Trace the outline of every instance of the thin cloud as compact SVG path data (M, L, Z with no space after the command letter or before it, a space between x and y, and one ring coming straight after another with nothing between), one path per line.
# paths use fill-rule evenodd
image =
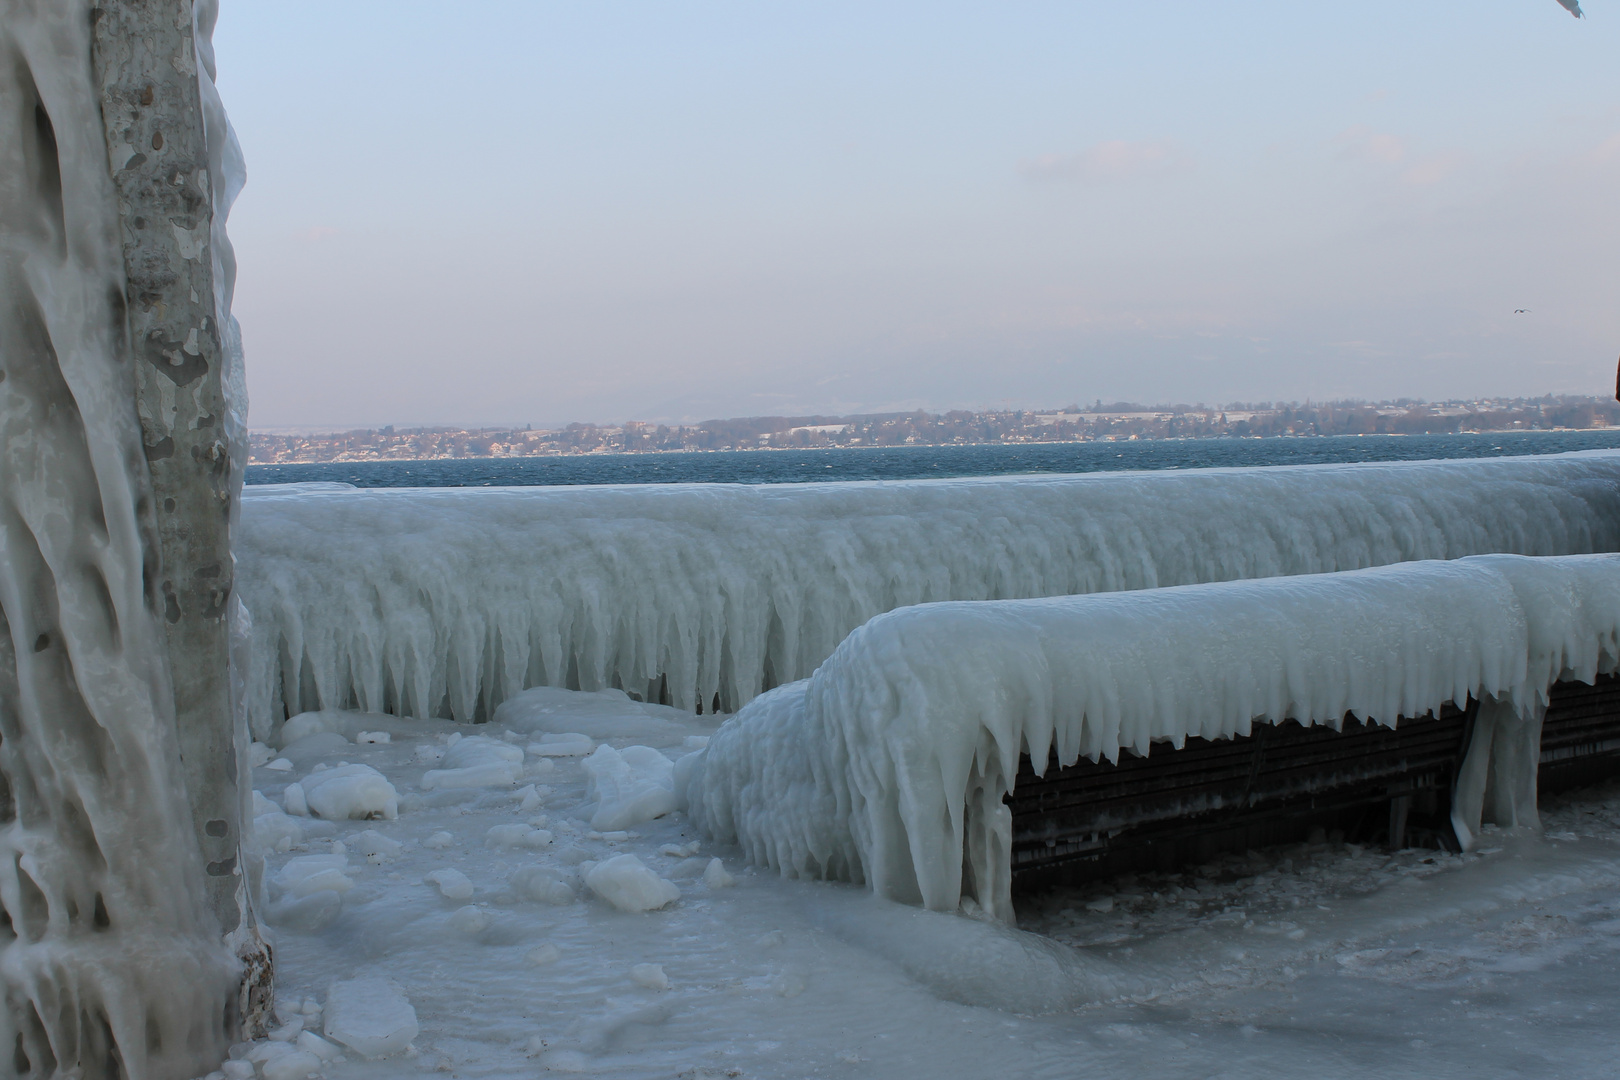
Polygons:
M1598 162L1606 162L1620 159L1620 132L1600 142L1590 156L1591 160Z
M1425 157L1401 174L1404 182L1417 186L1426 186L1439 183L1448 178L1467 163L1467 155L1459 151L1449 151Z
M1385 133L1378 133L1367 124L1356 124L1335 136L1333 143L1339 147L1342 156L1353 159L1389 164L1397 164L1403 161L1407 154L1406 144L1400 137Z
M1065 182L1098 185L1134 182L1186 172L1192 167L1192 159L1185 151L1169 141L1135 141L1114 140L1098 143L1074 154L1048 154L1020 163L1020 170L1027 179L1043 182Z
M1355 124L1332 139L1343 159L1385 166L1404 166L1398 174L1402 182L1415 186L1429 186L1443 182L1468 163L1467 155L1455 149L1431 154L1416 154L1404 139L1398 136L1378 131L1365 124Z

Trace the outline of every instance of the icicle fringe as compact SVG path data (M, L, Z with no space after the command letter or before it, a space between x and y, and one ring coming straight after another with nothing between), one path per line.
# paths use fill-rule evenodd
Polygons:
M1529 558L1508 555L1418 562L1357 571L1064 598L916 606L880 615L853 632L810 678L766 693L735 715L680 772L683 797L696 824L715 839L742 844L752 861L791 876L863 881L881 896L951 912L968 897L993 916L1010 922L1010 818L1001 797L1012 790L1022 752L1043 772L1052 754L1065 766L1085 758L1115 760L1124 747L1145 755L1153 742L1248 735L1253 725L1290 719L1337 728L1346 714L1390 725L1475 696L1496 738L1466 764L1458 830L1465 843L1479 830L1484 776L1493 772L1498 815L1534 825L1536 755L1532 743L1553 681L1593 679L1620 666L1620 555Z

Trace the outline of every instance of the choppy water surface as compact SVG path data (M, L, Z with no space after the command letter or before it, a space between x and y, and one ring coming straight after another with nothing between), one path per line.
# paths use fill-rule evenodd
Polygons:
M1039 473L1074 473L1518 456L1620 447L1620 429L1591 431L1494 433L1477 435L1353 436L1298 438L1167 440L1054 444L910 447L592 455L566 457L252 465L246 470L249 484L343 480L361 487L447 487L682 483L784 483L962 477Z

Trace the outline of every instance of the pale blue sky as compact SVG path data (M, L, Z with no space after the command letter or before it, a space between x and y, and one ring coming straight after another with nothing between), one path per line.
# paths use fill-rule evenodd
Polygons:
M444 3L225 0L216 37L222 91L247 155L250 181L231 219L256 426L672 420L772 413L1145 401L1607 392L1620 339L1620 0L1590 0L1580 22L1549 0L1365 0L1352 4L1177 0L1045 3Z

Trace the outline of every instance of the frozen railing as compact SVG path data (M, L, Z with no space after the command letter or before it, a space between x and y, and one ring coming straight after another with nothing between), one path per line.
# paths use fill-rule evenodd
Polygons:
M244 500L237 586L254 619L254 657L247 690L255 732L265 737L289 710L352 706L416 716L476 717L527 686L617 687L685 708L734 710L768 687L808 676L853 629L886 610L933 601L1027 598L1331 571L1495 552L1558 555L1620 550L1620 453L1594 452L1533 458L881 483L473 489L354 489L339 484L250 488Z

